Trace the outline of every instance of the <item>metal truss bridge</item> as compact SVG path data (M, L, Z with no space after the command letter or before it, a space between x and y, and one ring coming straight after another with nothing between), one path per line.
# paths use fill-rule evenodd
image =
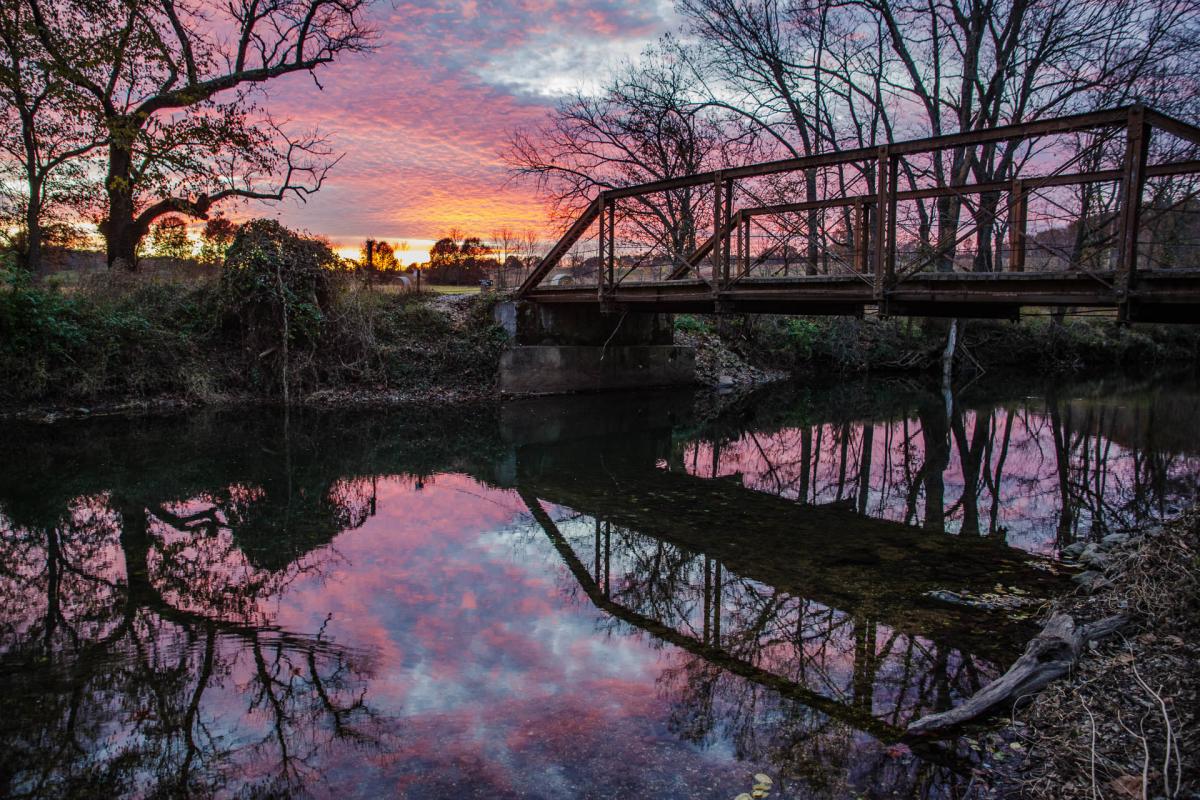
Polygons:
M1015 318L1026 307L1108 310L1126 321L1200 322L1200 159L1200 129L1142 105L745 166L600 191L518 289L517 299L550 304L592 304L623 311L858 315L870 308L886 315Z

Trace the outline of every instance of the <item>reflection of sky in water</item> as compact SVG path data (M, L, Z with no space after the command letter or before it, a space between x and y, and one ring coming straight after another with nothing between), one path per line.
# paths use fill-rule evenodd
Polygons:
M166 501L134 481L147 496L132 503L129 489L80 495L39 524L0 522L0 664L11 679L0 701L0 795L52 796L114 776L107 795L147 794L187 775L187 794L229 796L254 790L350 797L733 797L761 770L779 779L777 796L845 797L864 792L949 796L970 765L953 746L917 757L891 742L908 721L967 693L996 674L1004 646L980 656L979 639L955 638L961 622L1021 629L1004 615L962 618L934 631L922 626L949 614L894 577L868 573L876 585L914 606L886 607L869 596L852 608L834 607L838 586L784 592L775 577L804 574L800 564L768 564L713 544L742 574L669 539L603 522L542 500L450 470L416 476L329 468L320 439L295 453L284 481L269 450L265 468L221 461L205 487ZM980 532L1004 527L1009 545L1049 553L1062 522L1062 485L1075 509L1064 528L1073 536L1102 521L1113 528L1195 492L1197 458L1147 449L1121 417L1091 418L1075 407L1053 416L1036 404L965 413L928 435L939 419L908 411L872 423L764 424L719 437L701 432L627 449L638 457L667 448L640 467L702 506L713 486L683 475L739 475L742 486L809 502L863 501L870 515L927 526L930 494L941 493L946 530L961 534L968 525L972 479ZM992 585L991 564L1024 565L1026 554L944 539ZM616 481L637 478L628 462L605 460ZM562 468L552 447L529 461L553 472ZM875 523L873 535L937 537ZM800 520L795 505L773 501L785 520ZM39 518L17 498L13 519ZM69 719L79 750L61 748ZM825 538L846 560L862 556ZM0 470L0 499L11 493ZM654 494L639 498L653 515Z
M977 533L1004 532L1008 544L1048 555L1056 550L1055 532L1063 522L1063 482L1073 513L1065 523L1072 533L1062 545L1091 530L1117 530L1136 524L1143 516L1174 512L1197 493L1200 453L1145 453L1107 437L1103 428L1115 425L1113 409L1090 414L1069 407L1060 418L1035 405L960 412L961 426L942 433L947 463L939 470L946 531L962 533L968 508L978 509ZM717 446L704 440L689 442L682 459L690 474L706 477L738 475L746 487L812 503L852 501L872 516L920 525L929 515L929 484L923 470L931 469L922 417L915 415L882 422L854 422L785 428L768 432L751 431ZM861 486L869 487L861 504Z
M712 755L688 747L666 735L657 718L663 714L654 683L665 654L630 636L595 636L596 613L578 602L564 603L562 580L549 546L530 535L527 526L510 527L522 512L513 495L487 489L462 476L442 475L421 491L384 485L379 515L332 545L354 569L328 579L295 585L281 605L277 622L287 629L314 629L329 615L326 631L337 645L374 651L375 672L387 678L371 681L370 702L389 716L401 751L372 758L367 771L379 770L374 780L412 788L457 777L472 794L515 792L532 796L575 796L589 786L601 797L608 772L623 772L635 765L647 772L623 780L653 780L655 762L711 761ZM395 778L393 770L407 771L416 762L422 774ZM746 767L704 764L737 771ZM669 773L657 779L679 780Z

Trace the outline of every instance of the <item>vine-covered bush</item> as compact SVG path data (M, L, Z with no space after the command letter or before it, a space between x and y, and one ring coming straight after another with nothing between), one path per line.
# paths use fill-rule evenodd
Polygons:
M261 385L282 385L286 395L288 386L302 370L305 353L313 351L319 342L333 295L333 284L339 260L326 243L297 234L273 220L258 219L241 226L227 253L220 280L220 306L228 323L237 328L252 365L252 378Z

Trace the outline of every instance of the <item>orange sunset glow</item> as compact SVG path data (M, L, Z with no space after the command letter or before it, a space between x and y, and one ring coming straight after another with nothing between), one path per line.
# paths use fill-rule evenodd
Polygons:
M512 181L501 154L512 131L540 124L561 94L583 87L621 59L634 55L677 22L670 4L652 2L622 3L593 0L552 4L535 0L510 0L491 4L470 2L382 5L373 10L380 33L379 51L351 58L320 76L323 91L313 91L311 80L297 75L271 87L271 104L288 109L293 123L311 125L328 133L336 150L344 154L323 188L305 204L289 201L254 212L278 215L283 223L329 238L345 256L355 252L366 237L411 244L407 254L396 253L405 262L427 258L428 245L452 229L484 237L502 227L548 236L554 228L532 185Z

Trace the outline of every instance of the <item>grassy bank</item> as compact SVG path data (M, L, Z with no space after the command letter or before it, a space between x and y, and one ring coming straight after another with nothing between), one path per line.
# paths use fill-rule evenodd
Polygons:
M161 402L208 404L248 399L340 403L492 398L504 334L491 320L495 295L428 293L413 294L363 286L353 275L338 271L329 246L262 220L243 226L219 275L188 280L114 272L94 273L67 281L35 283L21 271L0 264L0 412L51 406L88 407ZM736 315L721 318L679 315L675 319L677 342L697 348L697 382L709 385L756 384L799 371L838 374L935 371L939 367L949 324L946 320L823 318ZM1111 320L1070 320L1060 323L1039 316L1022 322L962 321L958 322L960 369L1058 373L1096 369L1193 366L1200 354L1200 326L1119 326Z
M676 332L688 343L700 348L729 351L724 361L734 369L739 361L762 370L842 372L846 373L931 371L939 368L949 325L949 320L898 318L893 319L834 317L735 316L723 318L679 314L675 320ZM1059 323L1043 315L1018 321L964 320L958 321L958 363L962 368L993 370L1018 369L1027 372L1057 373L1119 368L1153 369L1196 363L1200 356L1200 326L1162 325L1121 326L1111 319L1068 318Z
M36 285L9 270L0 282L0 409L55 405L90 406L166 399L199 403L280 398L284 373L293 399L315 401L335 399L419 400L446 396L464 399L490 394L504 335L492 322L487 298L379 292L365 289L349 276L333 276L316 309L296 305L289 330L286 370L281 360L281 342L243 324L231 314L218 281L172 282L121 273L98 274L71 286Z

